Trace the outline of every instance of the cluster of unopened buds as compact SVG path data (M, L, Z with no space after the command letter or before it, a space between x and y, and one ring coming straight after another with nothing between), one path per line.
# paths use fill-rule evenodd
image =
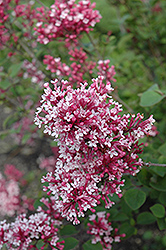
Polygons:
M88 83L80 84L81 88L73 89L68 82L63 80L60 82L57 80L51 81L52 86L50 88L49 83L45 83L45 93L42 95L41 106L37 108L35 123L40 127L44 124L44 132L54 137L54 140L58 142L59 150L59 155L55 167L55 172L51 172L42 178L42 182L47 184L44 190L53 197L55 203L54 207L60 212L62 216L76 224L80 222L78 217L85 217L85 212L89 209L95 213L95 208L99 203L101 198L105 203L105 207L109 208L115 203L111 201L111 196L115 193L121 198L121 188L124 184L123 175L127 173L133 175L138 172L142 164L142 160L138 156L142 151L142 145L138 141L146 135L151 128L154 121L152 116L148 119L143 121L143 115L140 114L134 115L127 114L121 115L122 109L120 104L112 99L110 95L113 90L109 82L105 85L103 84L104 77L100 75L97 79L92 79L92 83L88 88Z

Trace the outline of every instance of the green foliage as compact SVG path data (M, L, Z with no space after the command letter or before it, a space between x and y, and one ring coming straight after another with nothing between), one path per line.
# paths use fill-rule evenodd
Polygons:
M166 154L166 143L165 143L161 145L158 150L160 154L162 154L164 157Z
M40 241L37 241L36 247L38 248L36 249L41 249L42 245L43 247L45 243L44 244L43 240L38 240Z
M166 95L162 92L160 90L157 84L155 84L151 87L141 95L140 101L140 105L144 107L151 106L159 102L164 98L166 97Z
M17 75L21 68L22 64L22 61L21 63L17 63L10 66L8 70L8 73L11 78L17 76Z
M137 218L137 223L143 225L154 223L156 220L154 216L149 212L143 212L139 214Z
M164 218L157 218L157 223L160 230L165 230L166 228L166 219Z
M161 177L155 176L152 180L151 178L150 186L155 189L159 191L163 191L166 192L166 174L163 178Z
M68 237L70 238L65 238L64 250L72 250L76 245L77 247L77 245L79 241L76 239L72 237Z
M72 235L77 233L77 232L76 228L72 225L65 225L60 231L60 233L62 236L67 235Z
M126 235L125 238L127 238L137 233L137 229L132 226L129 222L125 222L121 225L120 229L120 233L124 233Z
M155 217L159 218L163 218L165 215L165 209L163 205L159 204L156 204L151 207L150 208L150 209Z
M142 191L138 189L130 189L128 190L127 190L124 196L124 198L126 202L131 209L135 210L141 207L145 201L146 199L146 194Z

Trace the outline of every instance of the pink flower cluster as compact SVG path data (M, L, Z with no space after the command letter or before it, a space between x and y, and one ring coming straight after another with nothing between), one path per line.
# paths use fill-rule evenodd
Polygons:
M108 219L110 215L111 214L105 212L98 212L95 214L89 216L89 221L93 222L92 223L88 223L89 228L87 232L87 233L92 235L95 237L92 239L92 243L95 244L98 242L100 242L103 247L103 250L108 250L112 249L112 243L115 242L120 242L120 237L125 237L125 234L117 234L118 230L116 227L114 231L113 232L113 228L111 225L111 221L110 223Z
M71 57L70 56L70 61L72 61L71 65L65 65L67 64L61 62L61 58L60 57L56 58L53 58L53 57L49 55L45 55L45 60L44 58L43 63L47 65L46 69L51 71L51 72L56 74L56 77L58 77L58 79L66 78L67 77L69 79L70 85L79 87L81 82L85 82L84 77L86 76L87 72L91 75L96 65L96 63L92 61L87 61L87 55L83 50L82 48L79 49L75 48L74 49L70 49L68 53ZM98 70L98 75L103 75L106 82L115 82L114 75L116 74L113 64L110 68L109 62L110 64L110 60L100 60L99 59L97 68Z
M19 195L20 197L20 191L19 186L17 182L13 180L8 180L8 181L3 177L1 173L0 174L0 201L1 199L0 208L0 213L3 217L4 215L13 216L15 213L20 207L20 200Z
M149 129L148 135L154 137L158 135L159 133L159 131L158 131L156 126L153 125L151 129L150 131Z
M14 222L10 223L10 224L5 221L0 222L0 248L1 250L4 244L5 244L7 248L13 250L11 249L23 250L38 249L36 246L38 240L42 238L43 244L44 245L40 248L41 250L45 248L45 246L50 246L52 250L53 249L56 249L63 250L64 246L65 245L60 245L65 242L64 241L58 242L59 240L58 233L57 235L58 230L57 225L55 220L54 220L47 214L43 212L39 212L37 213L29 216L27 219L25 214L23 214L19 215Z
M3 216L13 216L16 212L19 213L25 212L28 209L33 209L32 202L25 196L21 196L20 191L20 183L24 184L24 179L22 179L23 173L16 169L14 165L10 165L6 164L4 174L6 175L6 179L0 172L0 215Z
M37 14L37 19L38 21L35 28L35 35L38 35L37 41L43 44L46 44L53 40L57 38L65 38L66 41L73 41L77 39L81 32L85 32L89 33L89 32L96 23L100 20L101 16L97 10L93 10L95 6L95 2L91 4L89 0L84 0L80 1L76 4L76 0L56 0L49 10L45 10L44 7L37 8L38 13Z
M75 224L79 223L78 217L83 216L88 209L94 212L94 207L100 203L100 197L105 203L105 207L109 208L114 204L111 200L111 196L115 193L121 198L121 186L125 185L122 178L125 173L134 175L138 171L142 164L142 160L137 155L142 152L142 146L138 141L146 135L151 128L154 121L152 116L143 122L143 116L139 114L135 115L121 115L122 109L120 104L112 99L109 94L113 91L109 82L105 86L103 83L104 77L100 76L92 80L92 84L88 87L88 83L80 84L81 88L72 89L68 82L63 80L59 83L58 80L51 81L53 86L50 88L48 83L45 84L45 94L42 95L41 106L37 108L35 123L39 128L44 124L44 132L52 136L58 141L59 151L59 157L56 164L54 173L49 173L41 180L49 185L43 189L53 196L55 203L55 207L62 215Z
M45 60L44 58L43 63L47 65L47 67L46 69L52 71L50 72L55 73L57 78L61 79L67 76L72 86L76 84L78 87L81 81L82 82L85 80L83 79L88 71L89 74L92 74L93 70L96 65L97 64L91 61L87 61L87 56L85 52L84 52L82 48L78 49L76 48L74 49L70 49L68 53L71 57L70 56L70 61L72 61L71 65L69 65L69 66L64 63L61 62L61 58L60 57L56 58L53 58L53 57L49 55L45 55Z
M109 65L110 61L109 59L105 60L99 60L98 63L98 67L97 67L99 71L98 74L99 75L103 75L106 80L106 82L111 82L111 81L115 82L117 81L113 78L116 73L114 68L115 68L112 64L111 68Z
M41 155L38 159L40 169L44 169L48 171L49 172L55 171L54 170L56 162L56 158L53 156L46 157L42 156Z
M41 70L38 70L35 59L33 59L32 62L27 61L29 60L24 60L24 62L22 66L22 67L25 71L25 74L24 72L23 77L24 79L31 78L31 82L34 83L38 84L38 85L43 87L45 75Z

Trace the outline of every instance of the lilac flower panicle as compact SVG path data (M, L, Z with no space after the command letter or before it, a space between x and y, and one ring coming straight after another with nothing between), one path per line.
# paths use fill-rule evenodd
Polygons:
M105 203L105 207L109 208L115 203L111 201L111 197L115 192L120 198L122 195L121 188L124 184L123 175L127 173L133 175L138 172L142 165L142 161L138 154L142 153L142 144L139 144L139 139L147 135L154 122L153 115L148 119L143 121L143 115L139 114L135 115L128 114L121 115L122 105L115 101L110 95L113 89L108 81L105 86L103 82L105 77L100 76L92 80L92 84L88 87L88 83L82 83L79 88L74 89L70 86L70 82L62 80L62 81L55 80L51 82L53 88L50 87L48 82L44 85L45 89L41 101L41 106L37 108L35 123L39 128L44 126L44 133L51 135L58 142L59 150L59 157L55 165L55 172L49 173L41 179L43 183L47 182L49 184L43 189L51 196L54 201L54 208L64 217L71 221L75 224L79 223L78 217L83 217L89 208L93 213L95 208L100 202L100 197Z

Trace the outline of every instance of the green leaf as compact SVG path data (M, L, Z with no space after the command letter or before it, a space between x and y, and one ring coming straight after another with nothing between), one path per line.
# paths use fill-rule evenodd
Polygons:
M125 201L128 205L130 207L134 210L135 210L142 206L146 199L146 194L142 191L138 189L130 189L128 190L127 190L124 196Z
M118 213L118 210L115 208L111 208L109 212L110 213L110 217L111 221ZM95 210L98 211L96 206ZM103 211L103 210L104 209L100 210Z
M158 84L155 84L151 86L147 91L155 90L159 90L159 88Z
M24 144L30 139L31 135L30 133L28 134L24 134L23 138L22 139L22 144Z
M165 156L166 154L166 143L165 143L158 148L158 152Z
M159 196L159 200L165 207L166 205L166 192L161 192Z
M150 209L155 217L159 218L163 218L165 215L165 209L163 205L159 204L156 204L152 206L151 205Z
M166 192L166 176L162 177L164 178L160 177L157 177L157 180L154 182L151 181L150 184L150 186L159 191L163 191Z
M154 223L156 220L157 219L153 216L154 215L149 212L142 212L144 213L140 213L137 218L137 223L143 225Z
M11 85L12 83L8 80L7 79L3 81L0 81L0 88L4 90L8 89Z
M162 155L158 158L158 163L161 164L165 164L166 162L166 156Z
M71 250L72 249L78 244L78 240L72 237L67 238L65 240L64 249L62 250Z
M83 249L86 250L103 250L103 249L102 245L98 242L97 244L93 244L92 245L91 240L88 241L83 244Z
M159 92L155 91L151 90L153 91L145 91L141 96L140 102L140 106L146 107L151 106L159 102L164 98L166 97L166 95L158 93Z
M42 198L40 198L36 200L35 201L33 205L35 209L36 211L38 207L43 205L43 203L39 200Z
M17 75L21 68L23 62L15 64L14 64L11 66L10 67L8 71L10 77L15 77Z
M65 225L60 231L60 235L63 235L61 236L66 235L72 235L76 233L77 233L77 232L76 228L72 225Z
M145 169L144 168L138 173L137 177L138 175L138 180L143 184L147 186L149 186L149 182L152 175Z
M136 228L135 228L132 226L127 222L126 222L125 223L124 222L120 228L120 229L119 233L122 234L124 233L126 235L125 238L127 238L134 234L136 234Z
M113 217L112 220L113 221L123 221L128 220L128 216L124 213L119 213Z
M164 177L164 176L166 173L166 168L158 166L151 166L150 169L151 170L156 174L162 177Z
M121 205L122 212L125 213L128 217L132 217L132 213L133 211L128 205L125 201L124 199L124 195L121 199L120 203Z
M43 247L45 243L44 244L43 240L40 239L40 241L39 239L36 245L37 249L41 249L42 245Z
M166 229L166 222L164 218L157 218L157 223L160 230L162 230Z

